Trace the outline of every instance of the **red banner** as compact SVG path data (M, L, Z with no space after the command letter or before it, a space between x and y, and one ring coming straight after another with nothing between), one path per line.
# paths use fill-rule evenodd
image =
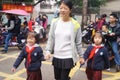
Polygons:
M25 6L12 4L3 4L2 7L3 10L7 10L16 9L21 9L26 11L30 13L33 12L33 6L28 5L30 6Z

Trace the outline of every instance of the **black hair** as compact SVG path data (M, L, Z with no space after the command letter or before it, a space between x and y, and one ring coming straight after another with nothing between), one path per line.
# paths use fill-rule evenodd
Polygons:
M104 36L103 36L101 31L96 31L92 38L92 43L94 43L94 36L95 38L96 34L100 34L100 35L102 38L102 42L104 45L105 41Z
M102 14L101 17L102 18L108 17L107 16L106 14Z
M118 16L116 14L113 13L109 15L112 16L117 19L118 19Z
M39 34L38 34L35 32L28 32L27 37L28 39L28 36L36 38L35 39L35 43L39 44L40 41Z
M68 6L70 10L72 9L73 5L72 0L62 0L62 4L63 3Z
M24 17L25 20L28 18Z

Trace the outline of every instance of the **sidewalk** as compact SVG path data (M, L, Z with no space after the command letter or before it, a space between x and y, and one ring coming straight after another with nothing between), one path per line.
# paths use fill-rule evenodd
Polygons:
M17 49L17 47L10 47L9 50L10 51L6 54L1 54L1 51L0 54L0 80L25 80L26 76L26 71L24 67L24 60L22 63L16 71L15 73L11 72L11 70L12 66L20 51L20 50ZM42 62L42 68L41 66L43 80L54 80L54 77L53 68L51 64L51 59L50 61L46 61ZM116 74L115 69L112 68L110 72L104 71L103 74L103 80L120 80L120 72L117 72ZM83 66L83 67L77 70L77 72L72 74L73 75L74 75L71 80L87 80L85 72L85 66ZM45 44L41 44L41 45L43 49L45 48ZM2 49L0 46L0 50Z

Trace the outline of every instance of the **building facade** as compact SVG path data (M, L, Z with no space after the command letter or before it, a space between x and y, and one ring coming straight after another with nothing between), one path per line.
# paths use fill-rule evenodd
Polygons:
M108 14L108 15L112 13L116 13L119 17L120 15L120 0L111 0L104 5L106 6L102 6L100 9L100 14Z

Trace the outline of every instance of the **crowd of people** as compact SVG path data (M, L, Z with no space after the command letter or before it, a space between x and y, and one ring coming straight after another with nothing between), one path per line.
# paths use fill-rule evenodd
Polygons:
M109 20L107 23L106 19L107 15L106 14L102 14L104 15L101 15L101 17L99 16L98 18L97 16L95 22L91 21L89 25L85 28L86 30L87 28L88 32L83 38L83 40L86 40L86 43L91 43L92 39L93 36L95 31L100 31L104 37L106 41L105 45L108 49L109 51L112 50L112 55L114 55L114 59L116 64L116 70L118 71L120 70L120 66L119 61L120 60L119 49L118 40L120 36L120 25L119 20L116 14L110 14L109 16ZM110 47L112 48L109 48Z
M87 39L90 44L85 51L86 52L83 52L82 47L82 33L80 25L78 21L71 17L71 12L73 7L73 3L69 0L63 0L60 5L59 8L60 8L59 17L56 18L52 20L48 37L48 39L45 50L45 55L43 55L43 51L39 44L40 41L39 36L35 31L34 33L34 27L32 27L37 21L38 25L44 26L44 30L46 30L47 26L47 17L45 14L41 15L38 16L35 20L31 18L28 22L26 18L25 17L23 23L24 27L20 29L21 24L21 20L16 16L10 15L12 14L7 14L8 21L7 28L6 28L8 31L5 39L5 43L4 50L1 51L5 53L8 51L8 43L9 41L12 37L14 35L18 37L18 42L21 43L20 39L25 38L26 40L26 44L23 48L21 52L13 65L12 71L14 72L18 67L25 57L25 65L27 76L27 80L42 80L41 68L41 61L48 60L50 59L52 54L53 54L53 58L52 63L54 70L54 76L55 80L70 80L69 74L71 69L75 66L76 62L78 61L83 65L87 62L86 73L88 80L102 80L102 70L110 70L110 66L111 64L109 58L109 51L108 47L106 43L109 42L111 46L113 52L115 64L116 64L116 71L119 72L120 70L120 57L118 45L117 40L119 38L120 34L120 27L117 15L115 14L110 14L108 23L106 20L107 15L105 14L102 15L97 17L96 18L95 22L91 21L90 20L90 24L86 27L84 28L88 30ZM78 58L78 54L79 56L79 61ZM46 35L44 35L45 39Z
M95 22L91 21L89 26L87 28L93 28L94 30L94 34L91 29L89 36L90 41L91 39L91 45L89 46L88 47L84 53L83 54L82 47L82 33L80 25L75 19L71 17L71 12L73 4L72 3L70 0L63 0L60 5L59 7L60 7L59 17L53 19L50 27L49 36L46 47L46 53L45 57L41 56L38 60L43 61L41 60L47 60L51 58L51 54L53 54L53 58L52 63L54 70L54 76L55 80L70 80L69 74L70 70L74 67L76 62L77 62L77 55L79 55L79 60L78 60L82 65L86 63L87 63L86 72L86 73L88 80L102 80L102 70L106 69L109 70L110 70L110 68L109 51L106 45L105 46L106 40L107 39L110 43L111 43L113 52L114 58L116 65L117 72L120 71L120 63L119 65L120 58L118 50L117 39L118 36L120 35L118 19L116 15L111 13L109 22L106 22L105 18L108 16L104 14L100 17L97 17ZM36 70L38 66L32 66L34 61L34 57L31 57L31 59L24 57L25 55L23 52L27 51L27 47L29 47L29 53L32 53L34 56L36 52L37 53L41 54L39 52L43 53L41 50L41 49L37 52L35 49L35 42L36 38L34 37L35 35L30 38L35 38L34 39L34 41L30 40L32 41L27 40L27 44L26 47L19 56L16 61L14 65L12 70L15 71L15 70L19 65L23 59L24 58L26 58L26 64L25 64L27 71L27 79L29 80L29 78L37 80L42 80L41 77L41 72ZM40 17L35 20L40 21L41 21L41 17L39 16ZM31 52L31 50L36 51L35 53ZM105 32L108 33L103 35L103 31L105 34ZM41 63L40 61L39 66L40 68ZM36 65L38 64L36 59ZM29 56L29 54L27 54L28 58ZM35 72L33 74L33 71L37 71ZM106 30L105 27L102 26L106 26ZM30 36L26 37L29 38L29 37ZM46 24L41 24L44 25Z
M14 15L14 14L7 13L6 16L8 20L9 21L5 24L3 25L1 22L0 36L0 40L1 44L0 42L1 45L4 44L4 49L0 51L2 51L2 53L7 53L8 51L8 49L10 41L12 41L13 38L15 42L15 38L16 40L16 41L18 44L18 46L23 42L20 40L25 39L26 39L28 31L29 32L35 31L34 30L34 29L36 26L43 27L44 31L42 34L43 36L44 42L46 39L46 33L45 33L47 26L47 15L45 14L43 14L41 18L39 17L35 18L37 19L35 20L32 18L31 17L29 21L26 17L24 17L24 21L22 22L20 18L19 19L18 15Z

